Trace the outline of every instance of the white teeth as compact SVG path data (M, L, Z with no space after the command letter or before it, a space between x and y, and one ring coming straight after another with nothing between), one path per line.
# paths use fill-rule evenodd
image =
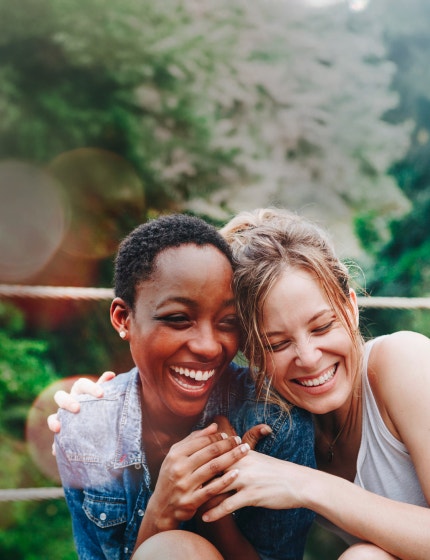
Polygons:
M172 367L171 369L177 373L184 376L189 377L198 381L206 381L212 377L215 373L215 369L203 371L201 370L192 370L187 368L179 367Z
M333 378L337 368L337 366L334 366L333 368L317 378L310 380L298 380L298 383L303 386L310 387L315 386L319 386L325 383L329 380Z

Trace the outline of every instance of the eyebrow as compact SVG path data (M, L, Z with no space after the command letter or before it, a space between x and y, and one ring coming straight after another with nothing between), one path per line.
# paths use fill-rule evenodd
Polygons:
M308 325L310 324L324 315L328 313L333 313L333 311L331 308L327 308L320 311L315 314L309 319L307 323ZM285 331L269 331L271 332L266 332L266 337L268 337L275 336L280 334L284 334Z
M164 305L171 303L181 303L185 305L188 305L193 308L197 307L196 301L192 299L187 297L178 296L176 297L171 297L167 298L161 302L157 307L158 308ZM235 299L231 298L223 302L222 307L227 308L231 306L235 306Z

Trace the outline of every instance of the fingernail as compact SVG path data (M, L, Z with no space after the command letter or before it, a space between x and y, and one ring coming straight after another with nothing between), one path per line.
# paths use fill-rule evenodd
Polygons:
M266 426L261 429L261 434L263 435L267 435L272 433L272 429L268 426Z
M246 443L240 446L240 451L243 453L245 453L249 451L250 449L250 447L248 443Z
M228 437L228 435L226 433L222 432L220 434L222 438L223 439L227 439Z
M234 438L237 444L240 444L242 440L241 441L241 437L236 435L235 437L234 435Z

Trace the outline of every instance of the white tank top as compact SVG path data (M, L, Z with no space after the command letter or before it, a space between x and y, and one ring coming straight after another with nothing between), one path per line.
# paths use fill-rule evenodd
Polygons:
M362 391L363 404L362 437L357 462L357 472L354 483L377 494L399 501L427 507L430 507L424 496L413 464L405 445L396 439L387 428L381 416L368 379L368 360L374 342L379 339L374 339L366 344L363 364L362 377L363 386Z
M363 411L362 428L362 436L357 461L357 470L354 483L363 488L375 493L395 500L420 506L429 507L421 488L414 466L405 445L395 438L387 428L381 416L368 379L368 359L376 338L366 343L362 369L362 407ZM350 544L357 542L356 538L336 527L325 519L318 516L318 522L341 537Z

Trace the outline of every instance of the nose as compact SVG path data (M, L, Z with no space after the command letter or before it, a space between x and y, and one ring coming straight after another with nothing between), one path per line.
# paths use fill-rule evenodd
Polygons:
M298 366L307 369L312 369L316 367L322 355L322 353L317 344L315 338L314 340L312 336L307 339L302 341L295 344L295 350L296 354L295 361Z
M192 353L199 357L201 359L208 361L215 359L222 351L222 344L219 335L212 326L208 325L209 326L202 326L196 330L194 334L190 339L188 343L188 346Z

